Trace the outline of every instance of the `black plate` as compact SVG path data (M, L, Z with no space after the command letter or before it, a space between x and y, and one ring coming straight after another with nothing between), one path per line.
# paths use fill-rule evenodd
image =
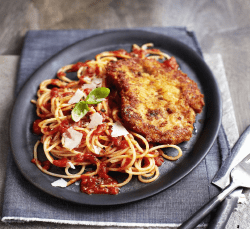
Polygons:
M76 203L94 205L110 205L121 204L131 202L145 198L155 194L171 186L188 174L201 162L208 152L217 136L221 121L222 109L221 100L219 90L215 80L209 68L198 54L182 43L170 37L159 34L133 30L123 30L125 31L112 32L99 35L83 40L65 49L56 55L39 68L27 82L21 91L17 98L12 112L10 129L12 150L15 161L23 175L33 184L40 189L56 197ZM31 127L34 120L36 119L35 106L29 102L32 99L36 99L36 92L40 83L46 79L55 78L57 70L62 66L80 61L92 59L99 53L103 51L114 50L122 48L130 52L132 44L136 44L141 45L150 42L154 43L154 47L176 57L182 71L188 74L188 76L196 82L204 95L206 104L202 113L197 115L195 126L196 131L190 141L180 144L184 154L179 160L174 162L166 161L160 168L160 176L155 182L147 184L140 183L135 176L130 183L121 188L121 192L117 196L109 195L89 195L79 192L80 187L74 184L66 188L52 187L51 183L58 178L52 177L43 173L30 162L33 157L33 147L38 137L32 134Z

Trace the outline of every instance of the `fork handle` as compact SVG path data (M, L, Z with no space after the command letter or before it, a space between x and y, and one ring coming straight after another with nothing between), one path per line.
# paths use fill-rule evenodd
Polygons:
M196 227L199 223L204 218L226 198L230 193L238 187L235 183L231 183L226 189L217 196L213 198L205 205L201 208L190 218L182 224L179 228L180 229L192 229Z
M228 221L234 209L237 205L238 199L242 192L242 190L241 188L234 191L226 198L225 199L217 209L209 223L207 229L225 229Z

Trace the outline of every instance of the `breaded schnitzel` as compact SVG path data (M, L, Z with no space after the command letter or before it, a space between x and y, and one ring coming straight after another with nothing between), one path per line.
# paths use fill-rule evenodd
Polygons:
M176 144L187 141L191 138L196 114L201 112L204 105L203 97L196 83L180 70L171 68L168 61L176 61L172 59L163 63L153 59L130 58L130 59L119 60L115 62L110 62L107 67L107 80L109 84L113 86L119 95L119 99L118 103L120 107L122 121L125 127L144 136L150 142L166 144Z

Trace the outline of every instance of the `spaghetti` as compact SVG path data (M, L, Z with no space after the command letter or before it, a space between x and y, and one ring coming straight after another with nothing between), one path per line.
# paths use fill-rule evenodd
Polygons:
M114 130L117 125L124 130L119 113L118 104L108 98L103 100L97 104L88 104L88 112L80 120L76 122L72 120L72 111L75 106L76 102L73 101L80 89L81 95L80 101L84 101L90 92L97 87L107 87L106 83L105 68L110 61L116 61L120 59L127 59L132 57L149 58L168 61L170 67L176 68L176 62L166 54L157 49L149 48L154 44L146 44L141 47L134 44L130 53L123 50L111 51L103 52L97 55L94 60L84 62L80 62L62 67L57 73L58 79L49 79L42 82L37 93L38 100L32 100L32 103L36 104L36 113L39 118L33 124L33 132L42 136L40 140L34 145L34 157L32 161L41 171L49 175L65 179L67 179L65 187L81 180L81 191L90 194L119 194L119 188L125 185L136 175L141 182L146 183L152 182L159 177L159 171L158 167L164 162L163 158L170 160L176 160L182 156L182 151L177 145L155 145L147 141L142 135L128 130L127 134L114 136ZM128 178L119 183L108 174L110 171L126 173ZM178 151L178 155L174 157L168 156L161 149L172 147ZM38 145L43 143L43 150L47 160L41 161L39 159ZM52 166L64 168L64 174L55 173L50 170ZM70 72L76 72L77 80L70 79L67 75ZM93 117L99 117L99 121ZM172 62L175 66L170 66Z

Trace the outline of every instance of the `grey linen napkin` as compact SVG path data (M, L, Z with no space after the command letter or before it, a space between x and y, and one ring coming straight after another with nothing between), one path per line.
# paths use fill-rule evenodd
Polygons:
M229 146L223 128L221 128L217 139L205 159L186 177L170 188L152 197L133 203L118 206L100 207L79 205L52 197L38 189L27 181L18 170L10 153L9 158L2 215L2 221L7 222L16 222L34 221L55 222L71 224L112 226L156 226L160 227L173 226L177 226L189 217L204 204L218 193L218 189L210 183L212 179L218 170L221 164L222 158L226 158L229 152ZM56 53L66 47L78 41L96 34L101 34L108 30L60 30L58 31L31 31L27 33L21 57L15 92L17 94L27 79L33 74L35 70ZM139 29L164 34L172 37L186 44L201 55L203 55L196 39L195 34L181 27L170 27L168 28L136 28Z

